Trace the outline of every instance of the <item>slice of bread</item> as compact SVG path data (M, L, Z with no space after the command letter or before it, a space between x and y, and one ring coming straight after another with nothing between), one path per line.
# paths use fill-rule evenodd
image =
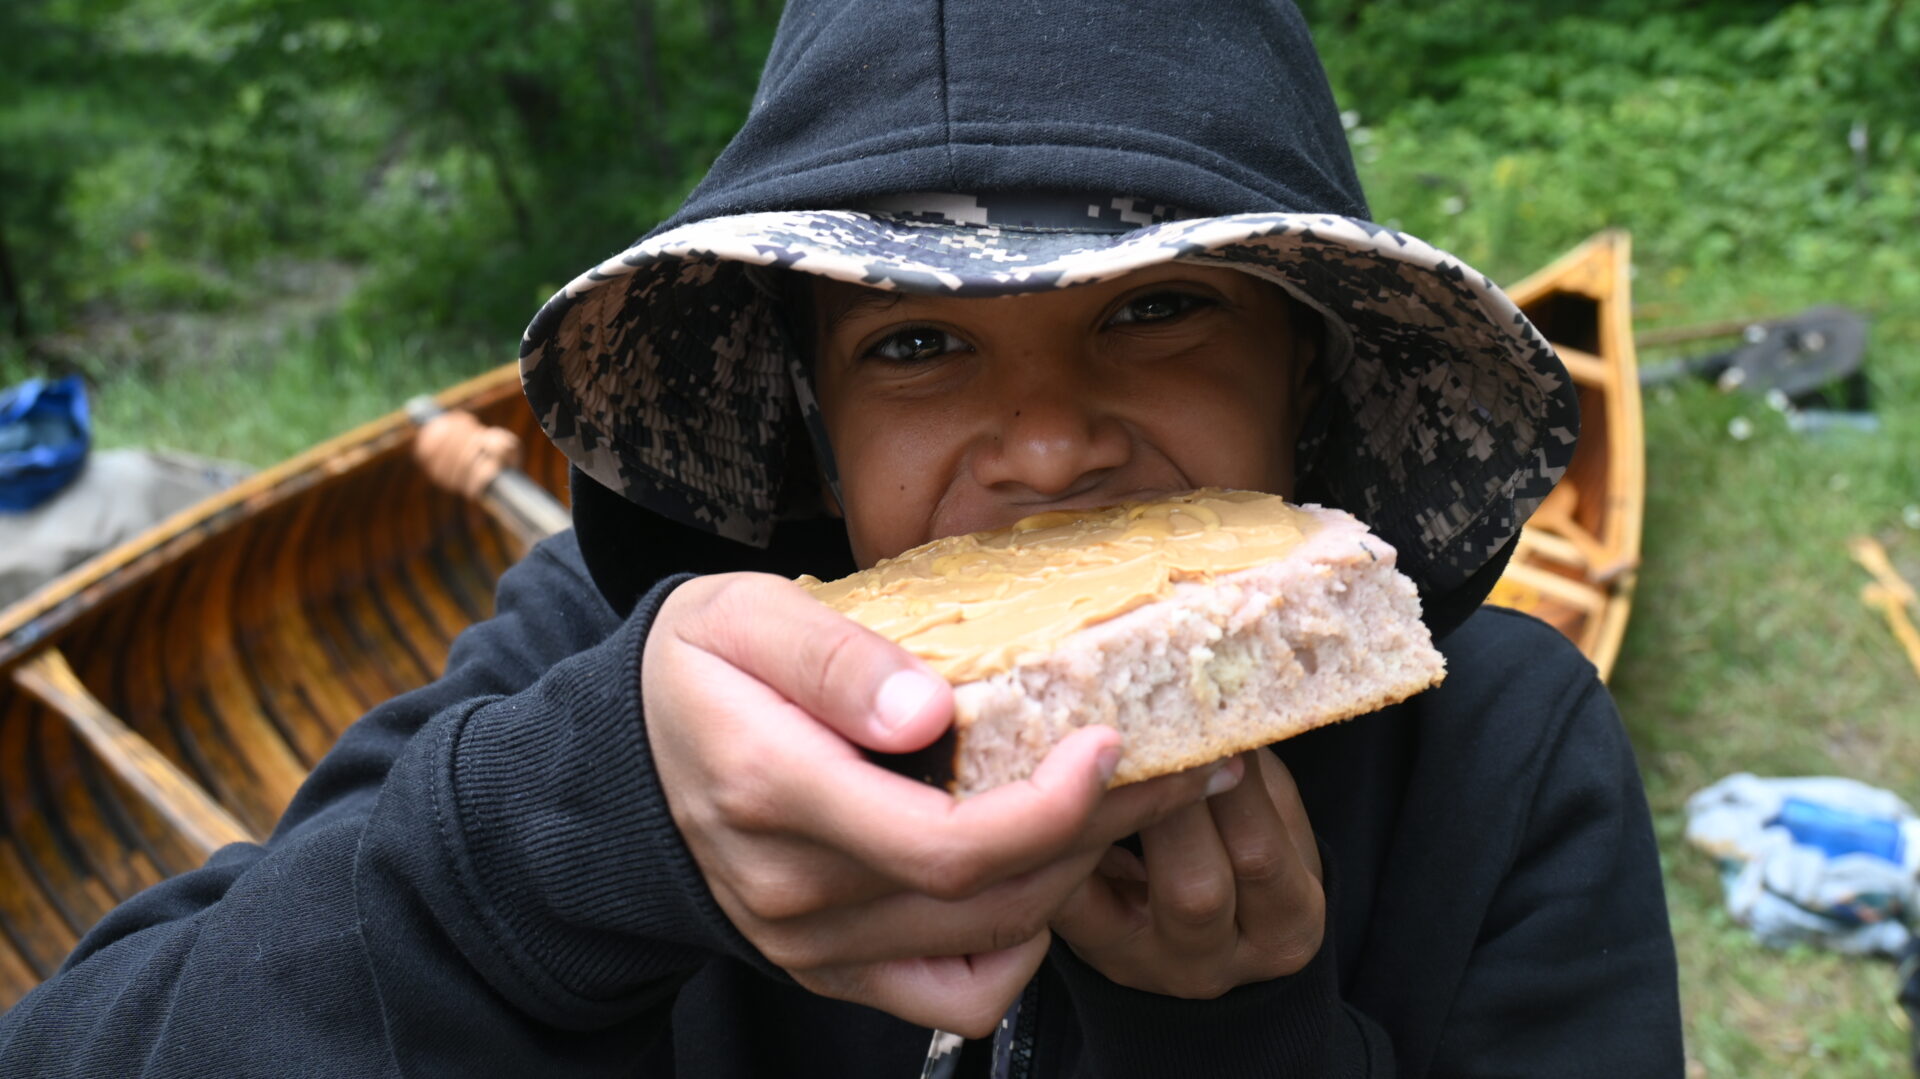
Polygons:
M1440 682L1445 663L1430 641L1413 584L1394 569L1395 552L1350 515L1333 509L1273 506L1241 492L1202 491L1162 503L1105 509L1107 524L1022 523L1007 531L937 541L837 583L806 583L828 602L916 651L954 682L955 722L948 736L909 763L908 769L963 796L1026 777L1054 745L1080 726L1105 723L1121 732L1124 750L1114 785L1186 769L1387 706ZM1029 639L998 632L972 654L955 654L952 631L942 647L929 644L928 626L953 630L972 618L1001 618L1041 589L1051 589L1044 628ZM1055 576L1027 561L1005 581L957 600L944 599L938 578L960 566L978 576L983 558L1013 559L1037 551L1075 563ZM1059 592L1087 580L1089 622L1061 630ZM1182 520L1186 526L1162 527L1143 539L1129 522ZM1114 565L1126 563L1125 587L1145 594L1116 595ZM1285 543L1252 533L1259 528L1293 528ZM1200 563L1220 570L1195 569L1194 546L1207 546ZM1265 516L1235 533L1251 509ZM1219 555L1245 549L1260 561Z

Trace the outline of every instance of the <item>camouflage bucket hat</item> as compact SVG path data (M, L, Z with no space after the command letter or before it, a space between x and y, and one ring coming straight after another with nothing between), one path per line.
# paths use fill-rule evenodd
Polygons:
M524 335L519 362L527 395L546 433L588 477L654 512L727 538L765 546L781 505L798 421L820 430L800 352L790 341L772 274L783 269L889 290L991 296L1088 284L1174 260L1236 267L1280 285L1326 319L1326 394L1299 454L1316 496L1357 514L1400 551L1401 566L1428 594L1454 589L1501 551L1562 474L1574 448L1578 420L1575 390L1547 342L1489 278L1417 239L1363 220L1323 214L1253 213L1200 217L1135 198L911 195L850 209L767 212L709 218L651 236L575 279L543 307Z

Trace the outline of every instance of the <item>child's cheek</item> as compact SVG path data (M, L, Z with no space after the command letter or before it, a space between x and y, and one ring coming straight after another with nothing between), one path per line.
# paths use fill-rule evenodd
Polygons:
M850 538L856 560L862 567L931 539L933 517L950 487L964 455L964 438L955 431L951 416L936 409L859 408L833 437Z
M1284 495L1292 494L1294 422L1283 374L1251 357L1226 357L1230 362L1167 370L1136 388L1142 398L1156 403L1143 416L1148 439L1180 468L1196 485L1251 489Z

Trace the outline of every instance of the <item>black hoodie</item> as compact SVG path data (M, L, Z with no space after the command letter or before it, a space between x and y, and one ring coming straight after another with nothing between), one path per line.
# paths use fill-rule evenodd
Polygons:
M347 732L298 794L268 843L227 847L201 868L135 896L90 931L61 972L0 1019L0 1073L9 1076L909 1076L919 1073L929 1033L869 1009L809 996L758 955L721 915L673 825L653 771L639 695L640 646L677 570L844 570L845 541L821 523L788 523L762 551L658 519L577 476L576 531L544 544L502 579L495 616L459 639L440 682L381 706ZM1448 682L1408 703L1277 746L1296 779L1328 867L1328 931L1320 954L1300 973L1199 1002L1123 989L1058 949L1027 991L1016 1068L1032 1076L1661 1076L1681 1073L1675 972L1652 833L1631 750L1594 671L1560 635L1521 614L1474 609L1501 559L1441 598ZM785 15L754 116L678 219L763 208L845 205L885 191L1103 187L1217 212L1279 208L1364 212L1331 103L1299 18L1286 6L1194 5L1123 11L1107 4L797 3ZM1176 76L1149 83L1124 77L1106 56L1152 57ZM1285 126L1285 138L1241 138L1260 124Z

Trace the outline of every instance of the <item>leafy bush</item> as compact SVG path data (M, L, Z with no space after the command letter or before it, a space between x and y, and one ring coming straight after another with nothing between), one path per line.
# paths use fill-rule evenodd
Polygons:
M1554 17L1521 20L1514 4L1363 4L1353 33L1321 33L1321 44L1343 100L1358 107L1361 124L1352 134L1376 213L1509 276L1606 224L1633 228L1642 265L1660 268L1649 293L1691 278L1764 265L1791 266L1794 283L1830 298L1857 292L1863 271L1893 295L1913 295L1920 287L1906 238L1920 221L1920 6L1871 0L1858 4L1785 7L1765 21L1712 22L1702 11L1763 13L1777 5L1723 5L1639 16L1639 3L1577 5ZM1510 32L1511 49L1470 51L1457 34ZM1370 62L1427 49L1440 57L1433 65ZM1861 34L1887 43L1862 63Z
M371 270L359 310L398 329L451 325L494 335L515 332L538 303L594 254L614 251L674 206L743 116L774 14L766 0L560 0L554 4L476 3L450 9L424 0L99 0L18 0L0 7L0 209L0 261L14 287L0 290L0 332L41 337L100 307L132 312L263 299L248 266L267 257L351 258Z

